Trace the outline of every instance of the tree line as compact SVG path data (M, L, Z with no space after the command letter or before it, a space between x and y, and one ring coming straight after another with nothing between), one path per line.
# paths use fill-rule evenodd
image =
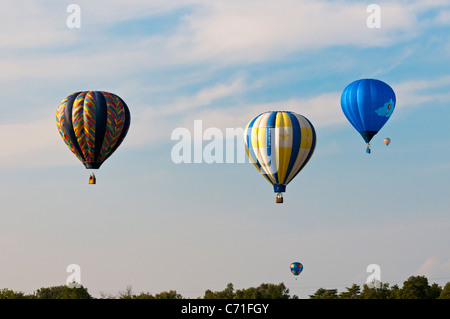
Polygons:
M354 284L350 287L346 287L346 290L339 293L337 289L329 289L319 288L313 295L309 295L310 299L450 299L450 282L448 282L442 287L435 283L430 285L427 278L424 276L411 276L404 282L401 288L397 285L390 286L388 283L383 283L379 282L375 285L370 285L364 284L362 288L358 285Z
M344 291L340 292L336 289L331 289L319 288L314 294L309 295L309 299L450 299L450 282L447 282L443 288L435 283L430 285L426 276L412 276L403 283L401 288L397 285L390 286L388 283L379 283L376 285L370 285L365 284L361 287L360 285L353 284ZM16 292L10 289L6 288L0 290L0 299L189 299L184 297L175 290L165 291L154 295L147 292L142 292L138 294L133 293L131 287L127 287L125 291L121 292L114 296L107 296L100 292L101 298L94 298L88 291L88 289L80 285L76 289L65 285L41 288L30 294L26 294L22 292ZM216 291L206 290L203 297L199 297L196 299L299 299L296 295L290 295L289 290L284 283L276 284L264 283L257 287L253 287L242 289L235 289L232 283L229 283L223 291Z

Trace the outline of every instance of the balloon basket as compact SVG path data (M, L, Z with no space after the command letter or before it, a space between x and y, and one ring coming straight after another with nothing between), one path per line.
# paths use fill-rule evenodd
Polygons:
M276 196L276 203L283 203L283 197L281 193L278 193Z
M94 174L92 173L89 178L89 184L96 184L96 178Z

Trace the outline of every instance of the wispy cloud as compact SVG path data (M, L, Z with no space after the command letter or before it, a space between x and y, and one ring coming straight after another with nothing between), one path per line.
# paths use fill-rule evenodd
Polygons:
M365 5L360 3L349 3L341 1L300 1L287 0L275 2L264 0L258 1L257 5L251 1L217 1L205 3L197 10L185 18L184 22L180 27L180 32L173 36L174 47L187 49L203 60L218 60L222 63L235 63L264 61L270 59L276 59L294 51L346 45L353 45L362 47L383 46L413 35L417 27L415 12L403 4L383 3L382 7L383 27L375 32L367 27L366 20L368 16Z
M435 256L428 258L419 268L416 272L417 275L422 275L429 278L443 276L441 275L446 275L448 278L448 274L450 274L450 260L449 258L446 262L441 260Z
M449 25L450 23L450 10L445 10L447 11L441 11L436 18L436 22L443 25Z
M59 48L43 57L33 51L20 55L20 65L24 59L31 62L23 64L23 69L46 74L46 70L68 69L75 72L82 69L86 72L93 70L101 74L107 74L114 70L122 74L128 70L146 69L155 67L202 63L239 64L281 59L292 52L338 46L376 47L393 44L416 35L421 26L417 19L418 11L422 6L405 3L396 4L388 2L382 3L382 28L373 31L366 26L367 13L365 4L340 1L304 1L284 0L275 2L267 0L253 1L149 1L124 1L80 1L82 26L78 31L66 28L67 8L58 2L58 6L46 6L29 1L22 7L11 1L1 2L0 11L9 13L0 24L1 28L9 31L2 34L0 43L3 48L26 48L39 50L46 47ZM105 33L107 29L117 23L144 17L148 18L148 28L152 28L152 17L166 14L182 8L187 11L174 20L169 17L167 22L175 25L173 33L163 37L156 34L137 37L112 37ZM11 54L9 63L17 66L19 62ZM445 21L445 13L438 19ZM23 71L22 76L31 73Z
M450 88L450 76L443 76L433 79L420 79L411 80L400 83L394 85L394 89L396 93L398 107L404 108L413 106L428 105L438 102L446 102L450 101L450 93L438 93L434 92L437 88L441 92L448 92Z
M0 23L0 27L3 31L0 35L0 47L2 50L40 48L47 46L54 46L66 45L73 41L73 38L65 32L66 24L65 20L67 15L60 2L55 8L60 8L61 12L49 9L45 4L34 1L24 1L19 4L15 1L7 0L0 3L0 10L3 14Z
M182 96L177 98L172 104L161 107L159 113L163 115L173 114L183 112L190 111L197 108L210 105L214 101L233 95L236 95L240 93L245 92L247 88L245 82L243 78L238 78L230 84L219 83L211 87L207 87L202 89L193 95L191 96Z

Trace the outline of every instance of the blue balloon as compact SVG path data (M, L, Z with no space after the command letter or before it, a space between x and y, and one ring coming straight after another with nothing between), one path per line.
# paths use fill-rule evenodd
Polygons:
M344 90L341 96L341 105L343 113L356 130L360 133L367 145L366 153L370 153L370 142L373 137L385 124L391 116L394 110L396 103L396 97L392 88L387 84L382 81L374 79L360 79L349 84Z

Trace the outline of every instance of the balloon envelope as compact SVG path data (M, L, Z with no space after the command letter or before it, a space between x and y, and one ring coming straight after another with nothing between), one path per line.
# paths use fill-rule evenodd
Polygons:
M305 166L308 162L313 154L316 143L316 133L312 124L307 118L299 114L293 112L283 111L268 111L257 116L248 123L244 132L244 139L247 155L259 171L274 187L274 192L285 192L286 186Z
M360 133L366 143L369 143L375 134L381 129L391 116L396 105L396 97L392 88L387 84L379 80L373 79L362 79L350 83L343 91L341 98L341 107L344 114L353 127Z
M111 93L100 91L84 91L74 93L65 98L61 103L56 112L56 123L60 134L68 147L84 165L87 168L98 169L106 159L108 159L119 146L127 134L130 124L130 113L128 108L124 101L116 95Z
M390 144L391 140L390 138L385 138L384 141L385 144L388 145Z
M297 276L301 273L303 269L303 265L299 262L293 262L292 264L291 262L290 268L291 272L296 276Z

